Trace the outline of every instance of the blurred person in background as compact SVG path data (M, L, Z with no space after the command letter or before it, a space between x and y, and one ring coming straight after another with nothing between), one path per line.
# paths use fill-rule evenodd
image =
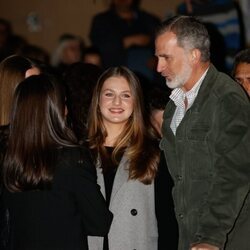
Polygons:
M26 44L28 45L25 45L20 49L18 54L27 58L30 58L31 60L35 60L39 62L43 63L49 66L50 64L50 56L48 52L43 48L39 46L31 44Z
M126 66L136 73L140 73L149 80L153 81L155 75L154 40L154 32L156 28L160 23L159 18L141 9L140 4L138 0L112 0L109 9L103 12L98 14L93 18L90 30L90 38L92 45L99 49L102 59L104 69L105 69L111 66L118 66L122 65Z
M9 48L8 45L10 41L12 34L12 27L10 22L9 21L2 18L0 18L0 62L5 58L11 53Z
M92 98L93 91L95 87L99 77L102 73L102 69L96 65L82 62L78 62L70 65L65 72L64 77L64 82L66 86L66 96L68 113L67 114L68 123L74 132L79 142L82 143L86 140L87 132L87 119L89 115L89 110Z
M249 48L239 52L235 57L234 62L232 74L233 78L242 86L250 98L250 48Z
M213 30L208 29L211 39L211 47L212 53L216 53L219 55L211 55L212 62L214 61L216 67L226 73L230 74L232 70L233 60L236 53L245 47L245 38L244 23L240 6L239 7L238 1L232 0L185 0L179 4L177 8L177 14L186 15L197 16L203 23L213 24L217 30L216 34ZM224 48L222 43L212 37L219 32L223 36L224 40ZM220 57L225 57L225 61L223 67L222 67L220 62L216 63L214 59L220 60Z
M98 48L97 50L97 48L93 46L89 46L84 49L83 62L86 63L93 64L101 68L103 68L102 58L100 52Z
M51 65L57 70L59 74L63 75L69 66L74 63L82 61L84 52L85 45L83 40L78 36L71 34L65 33L60 36L58 43L58 45L53 54L51 58Z
M4 59L0 64L0 126L4 126L9 124L9 120L12 101L13 96L16 86L23 80L28 77L32 75L36 75L40 73L40 69L38 65L33 61L29 59L22 56L17 55L13 55Z
M162 131L163 115L165 108L169 100L169 96L171 92L169 88L165 87L165 88L154 87L156 88L148 89L150 90L145 93L145 104L149 111L150 117L151 122L158 134L160 140L162 136Z

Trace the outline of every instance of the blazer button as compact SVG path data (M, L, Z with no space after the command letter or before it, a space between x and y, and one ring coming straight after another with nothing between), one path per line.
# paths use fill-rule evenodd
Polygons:
M130 212L132 216L136 216L137 214L137 210L136 209L132 209Z
M178 181L182 181L182 176L180 175L178 175L177 178Z
M184 217L185 216L181 213L178 215L180 219L183 219Z

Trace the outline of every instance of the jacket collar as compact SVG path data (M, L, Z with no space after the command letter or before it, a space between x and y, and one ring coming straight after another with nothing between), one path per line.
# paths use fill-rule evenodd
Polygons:
M126 156L126 150L120 162L115 176L113 185L112 190L110 201L110 208L111 206L113 201L115 197L119 191L123 184L127 182L129 177L129 167L128 160ZM104 197L105 197L105 186L103 174L102 175L102 170L100 166L100 162L98 160L97 165L97 177L98 177L97 181L101 188L101 191Z
M211 64L205 77L201 85L197 96L193 104L190 109L190 112L200 112L203 106L206 102L206 100L209 96L211 94L211 90L214 86L216 82L216 78L218 77L218 72L216 68L215 68L213 64ZM173 101L171 99L165 108L164 115L163 132L167 130L168 131L167 136L168 140L175 140L175 136L170 128L171 121L175 111L176 107ZM184 115L183 121L185 121L185 117Z

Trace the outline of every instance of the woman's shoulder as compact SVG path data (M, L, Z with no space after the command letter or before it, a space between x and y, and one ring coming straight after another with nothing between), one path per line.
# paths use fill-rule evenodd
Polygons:
M93 173L95 172L95 168L88 148L84 145L75 145L77 146L73 146L61 147L57 149L57 168L63 170L63 172L67 171L72 173L81 171Z
M56 153L59 161L70 162L82 162L91 161L89 149L86 146L82 145L76 145L72 146L61 146L57 148L57 152Z

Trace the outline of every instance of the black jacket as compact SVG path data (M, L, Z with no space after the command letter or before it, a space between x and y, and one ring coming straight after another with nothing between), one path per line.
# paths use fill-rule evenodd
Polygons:
M75 147L73 148L62 148L58 150L58 158L54 177L51 189L42 191L32 191L12 193L4 189L3 192L3 200L4 206L8 208L10 219L10 244L9 249L14 250L70 250L83 250L87 249L86 235L92 235L103 236L108 232L112 219L112 215L107 208L96 181L95 169L92 165L87 151L81 147Z

